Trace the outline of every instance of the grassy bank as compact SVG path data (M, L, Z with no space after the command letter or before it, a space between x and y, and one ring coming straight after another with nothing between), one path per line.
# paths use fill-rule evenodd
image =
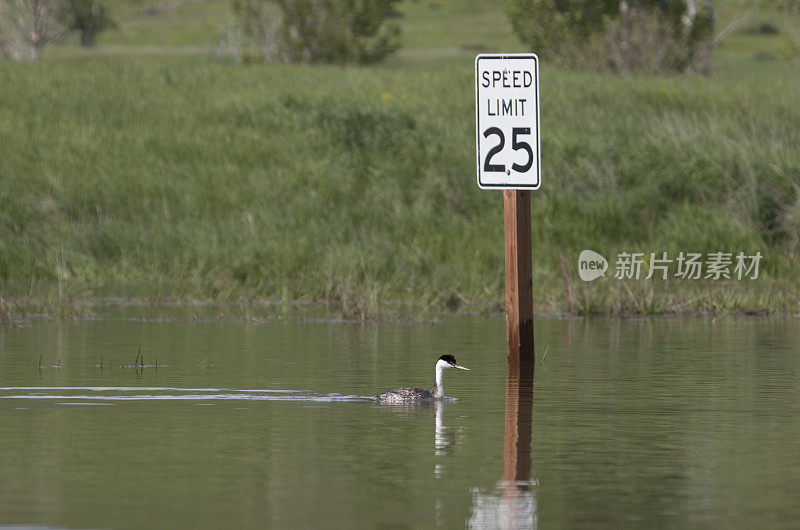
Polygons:
M190 56L57 53L35 65L0 62L0 268L6 312L27 300L60 301L111 296L229 301L244 299L329 300L351 314L375 314L381 301L402 300L453 308L465 303L494 308L503 300L502 199L499 193L479 190L475 182L472 52L463 50L437 62L413 45L405 54L374 68L241 65L215 62L207 55ZM597 313L688 311L800 311L800 93L796 73L769 65L769 80L723 73L709 78L617 78L542 69L541 78L543 187L533 197L535 298L540 310ZM621 252L726 252L764 255L757 280L616 280L612 274L588 284L578 279L577 256L586 247L611 259Z

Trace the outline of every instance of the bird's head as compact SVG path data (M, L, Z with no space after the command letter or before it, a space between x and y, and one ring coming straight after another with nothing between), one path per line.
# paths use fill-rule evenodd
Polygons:
M444 368L457 368L463 370L469 370L471 369L458 365L454 356L452 355L443 355L440 356L437 364L440 364Z

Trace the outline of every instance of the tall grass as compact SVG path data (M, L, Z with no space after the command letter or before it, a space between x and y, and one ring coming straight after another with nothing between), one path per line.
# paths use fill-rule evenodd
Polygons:
M352 314L374 314L381 300L469 302L494 307L503 299L502 199L499 193L478 190L475 180L472 68L457 64L440 69L220 65L204 58L80 58L32 65L0 64L0 270L7 298L73 299L114 295L160 298L329 300ZM622 251L762 252L765 256L758 281L732 283L717 296L714 282L646 283L639 288L611 278L586 286L571 269L577 312L656 312L676 310L798 311L798 223L800 219L800 97L795 80L724 82L712 79L603 77L543 69L541 80L543 187L533 198L535 293L541 309L564 310L568 302L559 255L572 265L581 249L592 248L609 258Z

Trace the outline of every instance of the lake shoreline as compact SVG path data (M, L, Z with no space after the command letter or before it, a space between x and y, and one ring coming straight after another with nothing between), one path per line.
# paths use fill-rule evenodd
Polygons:
M254 323L287 319L336 323L436 323L450 315L469 315L483 317L503 317L504 309L500 303L464 303L455 307L418 301L391 301L379 302L367 312L359 312L342 306L341 301L261 299L230 301L194 299L143 298L110 296L94 298L46 298L0 297L0 324L13 324L35 319L66 318L80 320L111 320L131 318L136 320L210 322L242 321ZM534 302L534 317L547 319L608 318L634 319L646 317L681 318L753 317L758 318L799 318L800 312L774 308L706 309L663 310L655 312L617 311L584 313L547 303ZM134 316L138 310L147 311L151 316Z

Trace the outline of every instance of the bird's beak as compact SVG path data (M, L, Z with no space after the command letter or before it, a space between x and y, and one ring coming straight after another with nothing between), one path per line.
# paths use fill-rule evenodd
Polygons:
M462 370L466 370L468 371L471 369L458 365L454 365L454 367Z

